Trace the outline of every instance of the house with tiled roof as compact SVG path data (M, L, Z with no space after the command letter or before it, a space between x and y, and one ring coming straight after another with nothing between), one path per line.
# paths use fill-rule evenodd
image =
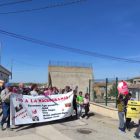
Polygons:
M140 84L140 76L138 77L133 78L133 84Z
M94 84L94 91L96 92L96 96L101 97L99 98L103 98L105 94L105 92L106 82L100 82L102 83Z

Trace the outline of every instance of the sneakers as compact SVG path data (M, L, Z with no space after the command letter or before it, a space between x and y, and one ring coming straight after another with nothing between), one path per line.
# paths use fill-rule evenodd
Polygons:
M126 133L124 129L120 128L119 127L119 131L124 132L122 133Z
M139 135L135 133L134 132L134 137L138 139L140 139Z
M82 119L82 117L79 118Z
M85 119L88 119L88 116L85 116Z
M14 130L10 128L6 128L6 130L11 131L12 131Z
M126 129L129 131L131 131L129 127Z
M0 125L0 128L3 132L3 127L4 126Z

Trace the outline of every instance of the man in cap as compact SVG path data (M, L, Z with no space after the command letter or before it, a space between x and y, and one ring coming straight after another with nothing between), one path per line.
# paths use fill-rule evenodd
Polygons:
M12 94L11 90L12 92L13 85L11 83L7 83L5 84L5 88L1 93L2 107L3 113L3 117L1 121L0 129L3 130L3 125L6 121L7 117L8 117L7 125L6 129L12 131L12 129L10 127L10 95Z
M70 88L71 87L67 86L66 87L64 94L68 93L69 91L70 93Z

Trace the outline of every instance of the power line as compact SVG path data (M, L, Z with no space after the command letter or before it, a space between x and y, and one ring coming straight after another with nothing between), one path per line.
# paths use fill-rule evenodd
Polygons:
M39 66L26 63L18 61L13 59L13 61L27 65L38 67L48 67L46 66Z
M0 6L4 6L9 5L20 3L32 1L33 0L23 0L23 1L11 2L12 3L1 4Z
M11 59L9 63L6 63L8 64L4 67L6 67L11 63Z
M16 13L27 12L32 11L45 9L50 8L61 6L68 5L81 2L85 1L87 0L78 0L80 1L76 1L62 4L51 6L38 8L25 10L20 11L8 12L4 13L0 13L0 15L5 14L11 14Z
M133 60L129 59L119 58L121 57L115 57L107 55L100 54L92 52L90 52L78 49L68 47L60 45L59 45L52 43L47 42L36 39L31 38L16 34L8 32L1 30L0 29L0 33L6 35L10 36L24 40L35 43L47 46L54 48L65 50L70 52L74 52L80 54L91 56L102 58L112 60L121 61L131 63L139 63L140 65L140 61Z

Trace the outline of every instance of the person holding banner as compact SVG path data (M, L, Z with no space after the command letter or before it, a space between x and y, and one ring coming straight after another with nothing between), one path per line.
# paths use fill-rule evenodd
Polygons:
M56 95L60 93L57 92L57 88L55 87L53 87L53 91L49 94L52 95Z
M5 88L1 93L2 107L3 113L3 117L1 121L0 129L3 131L3 125L6 121L7 117L8 117L7 125L6 129L12 131L13 131L10 127L10 95L12 94L11 90L12 92L13 85L11 83L7 83L5 84Z
M70 87L68 86L66 86L64 94L68 94L66 93L70 92Z
M77 91L73 90L73 95L74 93L73 100L73 107L76 113L76 118L77 116L77 110L76 99L77 97L76 92Z
M76 99L78 111L78 116L77 117L81 119L82 119L81 115L82 107L84 103L83 102L82 92L80 90L79 95Z
M47 97L48 94L49 96L52 91L52 86L50 86L52 85L48 86L48 91L44 91L44 92Z
M37 85L35 84L33 84L31 88L30 95L33 96L38 96L38 94L36 90L37 90Z
M118 109L119 123L119 129L120 131L125 133L124 124L124 115L125 107L123 99L123 96L119 93L121 92L119 92L117 100Z

